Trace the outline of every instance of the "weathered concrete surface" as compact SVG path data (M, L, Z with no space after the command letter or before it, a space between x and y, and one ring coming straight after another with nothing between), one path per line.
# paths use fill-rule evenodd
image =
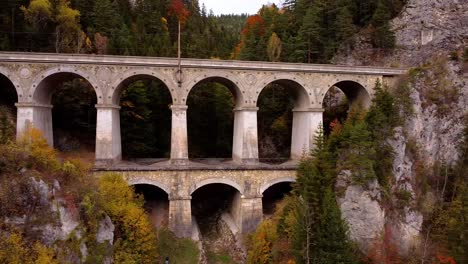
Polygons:
M182 165L188 163L188 152L187 119L187 105L171 105L172 112L172 116L171 139L171 159L172 163Z
M233 141L232 157L235 162L240 163L254 164L258 162L259 155L258 152L258 144L257 121L257 114L258 108L250 108L245 109L235 109Z
M291 160L300 160L303 155L308 153L313 147L314 141L314 137L316 136L316 132L319 126L322 121L322 117L323 109L294 109L293 112L292 138L291 149Z
M120 107L115 105L97 105L97 115L96 138L96 164L111 164L121 159L122 153L121 145L120 128L120 117L119 113Z

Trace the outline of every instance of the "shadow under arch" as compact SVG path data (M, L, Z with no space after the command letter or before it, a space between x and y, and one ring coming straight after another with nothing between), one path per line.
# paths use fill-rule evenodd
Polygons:
M310 108L310 98L305 86L295 80L287 79L272 79L269 83L261 89L256 102L259 109L258 114L258 129L259 151L259 157L262 162L273 163L281 163L289 159L295 159L303 154L296 151L293 147L294 135L301 134L301 131L298 131L299 127L293 124L301 122L296 119L300 117L295 113L298 111L308 111Z
M271 215L275 212L276 206L279 202L283 200L287 194L291 193L292 189L292 183L295 182L295 179L291 177L285 177L279 178L274 180L263 185L260 190L262 195L262 207L264 215Z
M132 185L136 194L138 195L142 195L144 199L144 203L143 207L147 213L152 224L156 228L168 227L169 217L169 196L167 191L154 184L148 183L138 183Z
M326 135L330 134L332 129L332 123L338 122L339 123L344 123L347 118L349 110L353 107L356 107L366 109L371 105L371 97L366 88L357 81L348 80L344 80L335 83L331 86L327 88L322 100L322 108L324 109L323 118L323 130Z
M90 154L95 152L96 124L96 117L97 117L95 105L102 96L101 91L97 88L95 80L87 73L77 69L65 68L60 68L56 67L43 72L34 80L31 94L33 102L35 105L34 126L40 130L48 143L61 151L83 152L84 157L90 161L94 159Z
M266 81L266 85L263 85L258 94L256 101L257 107L261 97L263 93L274 85L280 86L288 90L293 97L294 101L294 107L299 109L306 108L310 107L310 97L304 85L297 80L292 80L288 78L282 78L274 79L276 78L271 78Z
M5 105L12 108L12 110L15 109L15 105L18 101L18 92L15 86L13 81L0 71L0 105Z
M220 74L213 74L207 75L199 76L193 81L194 85L190 85L190 88L186 89L188 90L187 96L187 100L192 92L197 89L201 85L207 83L215 83L220 84L228 89L231 93L234 99L235 107L239 107L244 104L243 94L239 85L239 80L232 76L224 76L224 77Z
M168 76L148 70L136 70L125 72L114 84L111 99L112 105L118 105L121 107L119 113L120 135L122 151L122 155L124 159L134 159L139 162L147 158L149 163L159 162L162 159L168 159L170 155L171 143L171 124L172 114L169 106L174 102L173 90L174 88L168 80Z
M205 76L195 79L195 84L190 89L186 101L188 107L187 114L188 142L189 158L219 158L228 159L232 158L234 127L234 116L233 109L242 105L243 96L241 90L235 81L218 75Z
M131 84L137 81L142 80L150 80L159 82L164 85L170 94L172 102L177 103L174 89L176 86L176 84L170 81L170 77L159 73L148 70L138 70L136 71L130 71L126 72L122 75L112 85L112 89L113 89L111 97L111 102L115 105L119 105L120 100L123 90Z
M38 77L33 81L33 85L31 93L32 98L34 102L39 104L46 105L50 104L53 94L60 84L75 79L79 79L84 81L93 90L98 102L102 101L102 91L98 87L97 82L90 77L89 74L80 70L72 69L68 69L54 68L46 71L38 75Z
M371 103L371 97L369 93L365 87L357 81L348 80L344 80L336 83L326 89L326 94L332 87L336 87L342 91L345 95L351 105L361 104L364 108L368 108ZM323 100L322 103L323 105Z
M242 195L243 193L243 188L237 183L236 182L229 179L219 178L209 178L211 179L206 179L199 182L197 182L193 185L191 187L190 191L190 195L191 195L196 191L201 188L207 185L214 184L222 184L227 185L235 189Z
M200 232L203 237L208 236L213 234L220 235L219 231L220 229L221 219L233 223L238 230L240 230L242 219L242 195L238 188L234 187L236 185L225 181L218 180L211 183L204 181L204 184L191 193L191 212L198 227L196 230Z
M131 179L127 181L129 185L135 186L136 185L150 185L158 188L162 190L170 197L171 194L170 189L169 187L162 183L154 180L146 179Z
M2 129L0 133L0 143L3 143L9 140L13 140L17 129L16 125L17 121L17 110L15 105L18 101L18 94L13 82L6 76L0 72L0 121Z

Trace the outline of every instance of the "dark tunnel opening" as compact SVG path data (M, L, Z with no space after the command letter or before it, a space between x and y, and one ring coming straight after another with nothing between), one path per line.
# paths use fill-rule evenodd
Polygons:
M286 195L290 194L292 190L292 186L291 182L282 182L273 185L267 189L263 192L262 202L263 206L263 214L267 217L273 215L278 204L280 202L284 199Z
M144 209L148 214L153 225L158 229L167 227L168 223L169 207L169 202L168 195L165 191L158 187L152 185L146 184L134 184L135 192L140 195L143 195L144 199Z

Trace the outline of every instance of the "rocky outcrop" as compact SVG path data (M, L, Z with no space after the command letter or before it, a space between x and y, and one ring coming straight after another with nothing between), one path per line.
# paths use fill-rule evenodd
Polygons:
M437 55L445 54L449 51L453 51L458 50L468 43L468 2L465 0L409 0L407 4L399 15L392 22L392 27L395 33L397 48L393 51L384 53L373 49L369 37L368 30L364 30L355 36L353 41L355 49L350 53L348 49L343 49L334 59L334 63L352 65L371 65L408 67L418 65Z
M385 212L379 202L380 200L380 188L378 185L377 181L374 181L364 188L364 186L356 185L351 184L351 171L342 171L337 178L336 189L339 190L343 190L342 195L338 195L338 203L341 209L342 217L348 222L350 236L352 240L356 241L360 249L365 253L375 241L380 237L384 230L385 218Z
M341 183L337 185L344 195L337 200L341 208L343 217L349 224L351 236L364 251L371 240L384 234L384 228L389 228L394 242L402 255L406 255L419 244L423 221L422 208L418 207L417 200L421 194L416 177L416 167L418 162L429 168L438 163L453 164L458 158L458 147L464 126L463 119L467 114L468 94L467 74L468 70L467 63L461 62L461 53L468 43L468 2L464 0L409 0L399 16L394 19L391 24L396 36L396 49L391 52L375 51L371 46L368 31L364 30L354 37L354 51L344 50L333 59L336 64L418 67L409 74L406 84L412 107L412 114L405 117L403 126L396 128L394 137L388 140L394 151L393 173L394 183L391 187L389 204L384 207L379 199L374 199L371 191L354 185ZM427 193L422 199L429 205L435 199L431 193ZM458 52L453 59L453 51Z

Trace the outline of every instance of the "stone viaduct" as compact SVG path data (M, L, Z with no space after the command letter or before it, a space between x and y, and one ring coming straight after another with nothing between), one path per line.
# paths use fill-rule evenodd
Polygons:
M392 86L397 76L404 73L405 69L303 64L188 59L182 59L180 72L177 59L165 58L135 57L1 52L0 57L0 73L10 81L17 94L17 135L21 135L27 127L32 126L42 131L49 144L53 145L52 112L51 98L58 85L64 81L80 78L88 82L95 92L97 99L96 150L96 174L111 171L122 174L130 184L148 184L158 187L169 195L169 226L178 236L191 236L192 230L191 196L194 191L206 185L218 183L232 186L238 193L233 197L230 212L240 232L244 233L253 230L262 217L262 195L265 190L278 183L295 181L295 163L306 150L313 148L313 137L322 117L322 103L325 95L332 86L342 90L350 101L368 105L373 95L373 88L377 80ZM155 166L121 166L122 153L120 131L120 94L129 83L142 78L157 79L165 84L172 97L172 115L170 160ZM217 82L227 87L235 97L232 161L219 165L204 165L191 162L188 157L187 122L187 98L192 88L203 82ZM293 90L296 100L293 116L290 162L279 165L261 164L258 157L257 118L257 102L262 89L273 83L278 84Z

